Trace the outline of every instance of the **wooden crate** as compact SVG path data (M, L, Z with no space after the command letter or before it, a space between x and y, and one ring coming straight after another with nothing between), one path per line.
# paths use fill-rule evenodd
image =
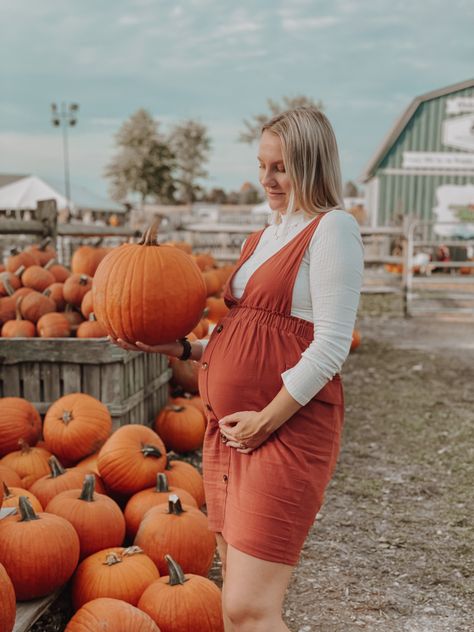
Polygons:
M166 356L141 352L128 352L105 339L87 339L65 338L58 339L24 338L8 339L0 337L0 397L12 396L23 397L35 405L41 414L45 413L50 405L61 396L73 392L82 392L92 395L107 405L112 416L114 429L128 423L150 424L159 410L164 406L168 398L168 384L171 374Z

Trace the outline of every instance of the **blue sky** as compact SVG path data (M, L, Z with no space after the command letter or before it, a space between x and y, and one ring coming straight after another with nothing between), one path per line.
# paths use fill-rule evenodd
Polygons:
M64 174L60 130L50 125L50 102L77 101L80 105L78 126L69 131L71 180L104 195L108 185L101 173L114 151L114 134L124 120L140 107L148 109L161 123L162 132L185 118L194 118L207 125L214 145L205 186L238 189L245 179L257 183L256 148L236 141L244 119L266 110L266 99L303 94L322 100L338 139L344 180L356 179L398 116L416 95L472 77L474 64L474 3L470 0L369 0L294 1L158 0L0 0L1 33L0 173L33 173L59 181Z

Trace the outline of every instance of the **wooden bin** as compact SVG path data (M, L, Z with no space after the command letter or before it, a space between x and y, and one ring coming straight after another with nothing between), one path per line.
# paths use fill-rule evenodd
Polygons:
M172 374L166 356L151 353L126 351L105 339L87 339L65 338L58 339L24 338L7 339L0 337L0 397L14 396L25 398L35 405L41 414L45 413L50 405L63 395L74 392L80 392L92 395L107 405L112 416L114 429L122 425L132 423L151 424L158 411L165 405L168 398L168 382Z

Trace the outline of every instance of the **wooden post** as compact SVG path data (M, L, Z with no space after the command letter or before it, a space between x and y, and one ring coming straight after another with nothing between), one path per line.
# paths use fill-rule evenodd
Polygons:
M43 236L49 236L55 243L57 235L57 205L55 199L49 199L45 200L37 201L37 208L35 214L37 221L40 221L43 227Z

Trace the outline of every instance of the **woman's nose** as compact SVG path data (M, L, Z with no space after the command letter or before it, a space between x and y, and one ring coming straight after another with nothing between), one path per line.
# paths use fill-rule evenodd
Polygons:
M266 171L263 175L261 180L261 184L265 187L270 186L274 186L275 182L276 182L274 177L270 171Z

